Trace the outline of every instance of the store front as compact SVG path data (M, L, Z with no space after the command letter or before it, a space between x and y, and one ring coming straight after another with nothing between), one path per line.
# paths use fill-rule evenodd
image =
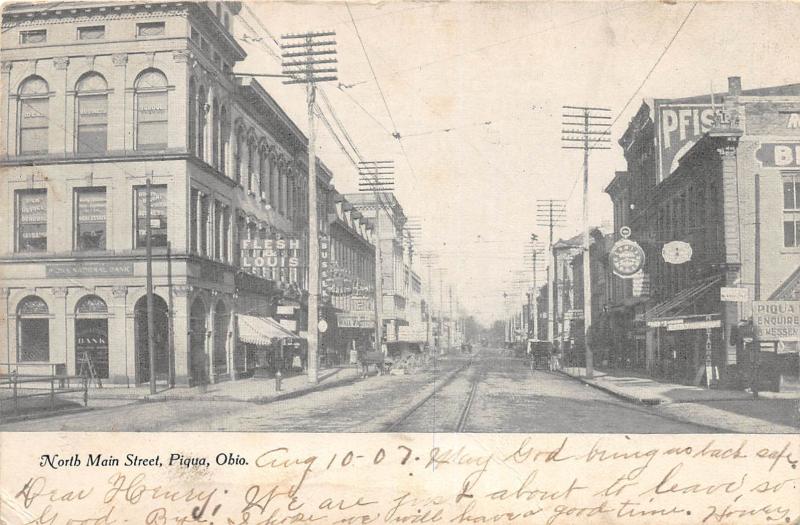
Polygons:
M279 371L284 374L291 369L295 355L301 356L301 369L304 362L300 353L301 338L286 329L277 321L268 317L259 317L239 314L237 318L239 344L244 347L246 373L259 377L272 377Z
M720 372L726 364L723 330L719 300L719 286L723 276L710 277L680 291L668 299L650 308L636 319L645 325L647 332L648 356L651 361L649 368L653 375L667 381L690 385L715 384L720 380Z

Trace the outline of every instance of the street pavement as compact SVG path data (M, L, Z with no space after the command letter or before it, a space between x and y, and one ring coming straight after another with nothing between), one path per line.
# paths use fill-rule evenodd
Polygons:
M306 393L297 397L266 402L251 402L199 397L146 402L130 400L127 404L77 413L0 425L0 431L250 431L273 432L373 432L385 431L422 432L522 432L697 433L729 428L736 420L735 405L730 413L719 407L717 418L699 417L695 419L677 411L689 404L652 407L636 405L563 374L529 369L527 360L508 356L497 350L486 350L475 356L456 356L436 362L435 368L409 375L376 376ZM721 425L727 414L730 420Z

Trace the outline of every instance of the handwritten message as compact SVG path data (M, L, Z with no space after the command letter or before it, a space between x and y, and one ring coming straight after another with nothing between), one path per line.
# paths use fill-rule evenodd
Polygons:
M216 525L357 524L469 524L678 523L682 524L797 523L800 518L800 441L797 436L599 435L361 435L344 439L338 435L212 434L193 436L166 434L105 435L101 434L5 434L1 435L0 478L0 515L6 524L91 525L142 523L147 525L200 524Z

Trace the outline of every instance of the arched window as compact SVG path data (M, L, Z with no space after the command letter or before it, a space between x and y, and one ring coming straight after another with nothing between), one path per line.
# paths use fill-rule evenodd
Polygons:
M40 298L36 296L28 296L19 303L17 310L17 341L18 361L23 362L40 362L49 361L49 312L47 304Z
M107 152L108 103L108 88L107 83L103 76L95 72L91 72L82 76L76 84L76 152L86 154L101 154Z
M277 210L282 216L285 212L284 205L285 202L284 197L285 180L286 176L284 167L282 165L278 171L277 204Z
M220 113L220 142L219 147L220 165L219 169L225 174L228 174L227 158L229 145L230 126L228 122L228 113L225 106L221 106Z
M234 161L235 165L234 167L235 173L235 180L237 184L241 184L242 176L242 158L244 143L244 136L243 131L239 129L236 136L236 148Z
M219 170L219 146L220 124L219 104L215 97L212 104L211 121L211 131L212 135L211 140L211 149L212 165Z
M207 102L205 89L201 86L198 91L197 104L197 146L196 155L201 159L205 160L205 142L206 120L206 108Z
M49 119L49 87L45 80L37 76L31 76L20 85L18 104L18 148L19 154L40 154L47 153L48 149Z
M255 193L257 190L256 178L257 172L257 149L254 138L250 137L248 141L248 160L247 164L248 186L248 191Z
M168 109L167 80L164 74L157 70L149 69L140 74L135 83L136 139L136 150L155 150L166 149L168 144Z
M261 199L266 200L267 196L267 190L269 175L269 165L268 156L263 147L259 149L259 187L258 192Z
M188 151L196 155L197 155L197 110L196 87L194 78L190 78L188 92Z

